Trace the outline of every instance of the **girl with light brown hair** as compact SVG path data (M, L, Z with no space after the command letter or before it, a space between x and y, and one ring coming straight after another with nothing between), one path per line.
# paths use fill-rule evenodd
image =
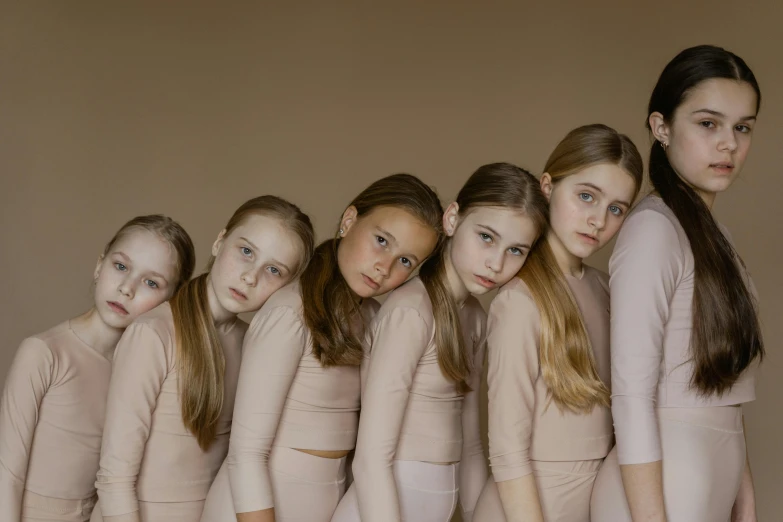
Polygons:
M473 173L442 217L446 241L422 267L419 275L389 295L371 325L372 343L362 397L362 411L353 470L355 481L338 508L331 522L448 522L460 502L464 522L485 520L471 515L488 473L480 439L478 395L483 364L486 315L475 296L485 294L514 277L546 225L546 202L534 177L525 170L507 163L486 164Z
M115 352L97 482L99 501L91 521L132 522L198 522L207 492L227 451L242 342L247 327L237 314L257 311L273 293L298 276L307 265L313 250L313 230L309 218L291 203L274 196L262 196L249 200L237 209L212 246L212 254L207 271L185 284L170 300L138 318L124 333Z
M583 260L607 244L618 231L643 182L642 158L629 138L604 125L582 126L568 133L550 155L539 183L549 202L549 228L545 240L535 247L516 278L503 287L491 304L488 319L489 453L493 476L487 482L476 509L475 520L483 522L590 522L590 492L600 465L613 443L611 412L609 408L609 303L608 276L584 264Z
M407 280L418 266L428 258L440 240L441 205L434 191L413 175L397 174L381 178L362 191L344 210L335 237L320 244L299 283L291 285L271 298L253 319L245 340L228 457L209 493L202 522L328 522L345 489L347 455L355 446L359 414L361 371L366 345L365 328L379 307L373 297L389 292Z
M89 519L97 498L94 482L98 466L113 354L123 332L136 318L165 301L190 278L196 260L191 238L178 223L162 215L137 216L125 223L107 244L99 258L94 272L93 307L85 313L24 340L18 350L7 376L0 409L0 519L11 522L53 521L84 522Z

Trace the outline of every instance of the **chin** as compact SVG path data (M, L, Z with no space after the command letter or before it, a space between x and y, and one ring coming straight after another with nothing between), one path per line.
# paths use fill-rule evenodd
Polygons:
M108 311L103 311L99 309L98 312L100 316L102 321L107 325L113 328L120 329L125 329L132 323L135 318L130 315L124 318L119 317L114 312Z

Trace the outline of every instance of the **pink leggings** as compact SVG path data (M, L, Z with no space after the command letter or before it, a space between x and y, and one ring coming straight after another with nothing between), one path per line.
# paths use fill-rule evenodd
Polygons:
M275 517L276 522L328 522L345 491L345 458L333 459L318 457L293 449L276 446L271 451L269 462L269 471L273 490ZM227 467L224 462L209 492L200 522L224 522L236 520Z
M459 491L458 486L459 464L444 465L413 461L402 461L394 460L393 467L403 522L449 522L456 509ZM361 522L355 484L350 487L337 508L331 522ZM481 519L474 518L477 522Z
M657 410L662 447L663 488L666 514L668 522L728 522L739 489L745 465L746 453L742 422L742 411L740 407L726 406L698 408L661 408ZM608 456L598 476L593 490L591 508L593 522L631 522L630 511L626 499L615 448Z

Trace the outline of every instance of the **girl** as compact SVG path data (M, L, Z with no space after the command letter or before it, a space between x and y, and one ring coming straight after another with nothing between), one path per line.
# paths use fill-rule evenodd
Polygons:
M309 218L295 206L275 196L262 196L250 200L237 209L213 245L207 272L185 284L171 300L139 318L126 331L118 345L109 393L105 430L97 482L100 503L93 513L92 521L195 522L199 520L208 489L227 451L241 346L246 327L236 314L258 310L271 294L298 275L306 266L313 249L313 231Z
M399 174L378 180L358 195L344 211L336 237L319 244L313 260L298 283L276 294L254 318L246 337L228 458L210 492L202 521L276 522L328 522L344 490L346 454L355 446L360 393L360 365L363 355L364 326L379 306L372 298L399 286L432 251L439 239L438 226L442 210L436 194L413 175Z
M629 138L604 125L589 125L572 130L551 153L541 177L541 187L550 204L550 228L544 241L534 249L516 278L503 287L491 304L488 321L488 377L490 462L493 473L478 502L475 519L484 522L503 522L507 521L590 522L590 493L598 468L613 444L612 424L609 406L609 305L608 276L584 264L583 260L607 244L619 229L644 179L642 158Z
M666 66L651 96L647 123L656 141L651 150L649 169L655 192L638 204L620 234L610 263L612 370L612 407L617 443L598 477L593 496L593 520L623 520L707 522L756 519L753 486L746 455L741 404L755 399L754 372L764 354L753 286L725 230L710 213L716 195L726 190L739 175L747 155L760 102L760 89L752 72L741 58L716 46L700 46L684 50Z
M456 508L457 494L461 497L463 520L469 522L487 473L479 432L478 396L484 355L485 314L474 295L482 295L510 280L523 265L528 253L546 225L546 202L533 175L507 162L482 166L472 175L443 215L443 225L448 239L443 248L422 266L420 275L395 292L386 300L372 324L373 341L366 381L354 468L355 483L334 514L333 522L401 522L448 522Z
M93 306L88 312L23 341L8 373L0 407L0 508L3 520L10 522L48 520L83 522L88 521L96 499L94 483L98 465L113 351L125 328L140 315L167 300L192 275L195 259L193 245L189 236L179 224L164 215L139 216L127 222L108 243L99 257L94 273Z

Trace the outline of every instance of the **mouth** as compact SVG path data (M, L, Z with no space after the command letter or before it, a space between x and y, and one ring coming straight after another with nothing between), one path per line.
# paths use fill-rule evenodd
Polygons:
M247 295L233 288L229 288L230 292L233 298L240 301L246 301L247 299Z
M497 284L494 280L477 275L475 275L475 277L477 281L480 285L490 289L495 287Z
M597 237L589 234L579 233L578 232L579 237L585 242L592 245L596 245L600 242L599 241Z
M731 173L734 169L734 164L727 162L722 163L718 163L712 164L711 163L710 168L720 173L726 174Z
M378 290L380 288L380 284L374 281L374 280L363 274L362 275L365 284L374 290Z
M126 308L119 303L114 301L107 301L107 303L110 309L116 313L124 316L129 315L129 313Z

